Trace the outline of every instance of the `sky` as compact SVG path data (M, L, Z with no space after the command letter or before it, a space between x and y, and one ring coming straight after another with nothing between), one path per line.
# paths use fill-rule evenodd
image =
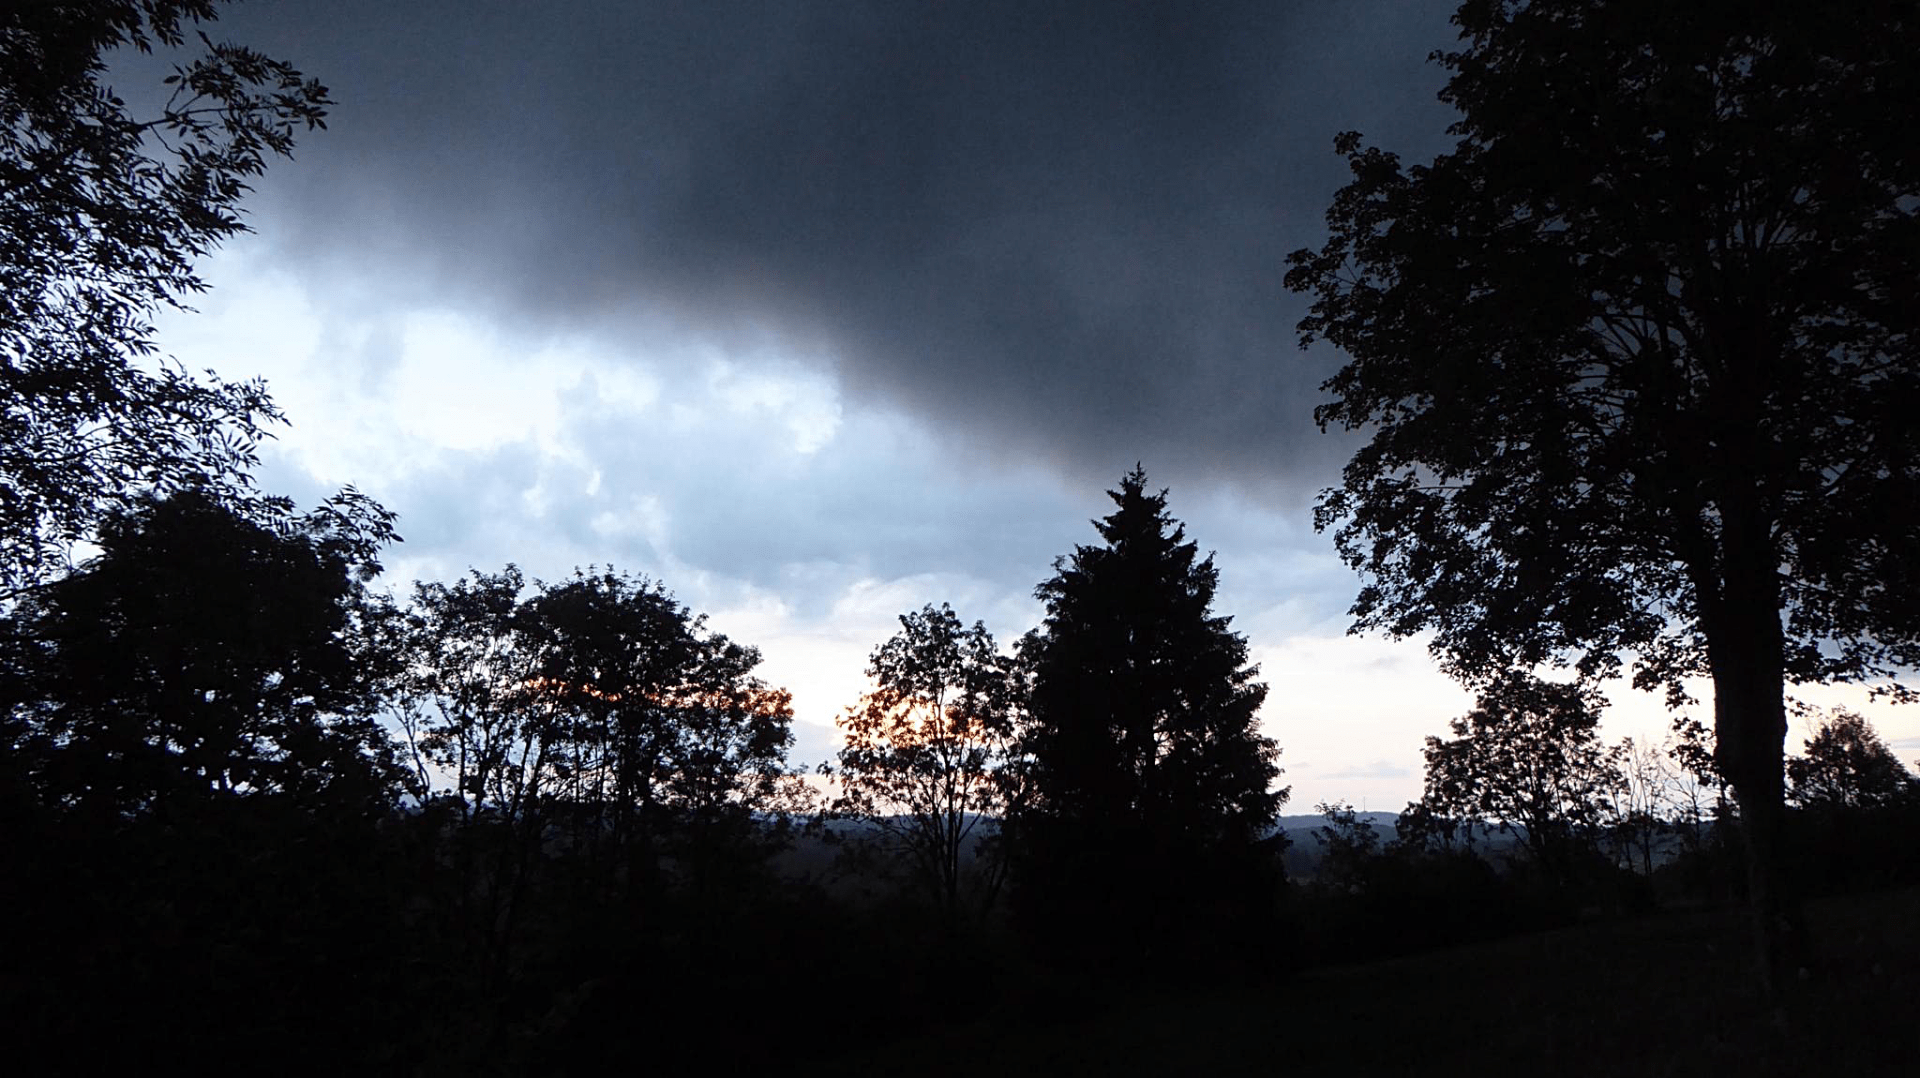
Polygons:
M1304 302L1281 286L1288 252L1324 239L1323 211L1346 175L1331 140L1347 128L1417 161L1449 146L1434 50L1452 47L1451 4L1412 0L1179 4L891 0L631 0L551 3L250 0L227 11L211 32L289 61L329 85L338 107L255 187L246 235L203 263L211 291L158 325L161 347L192 368L266 378L291 422L263 452L261 485L309 503L350 482L399 513L404 542L385 558L391 587L515 563L542 580L601 564L658 578L717 630L763 651L763 676L795 693L797 762L830 756L836 716L863 691L866 657L911 609L946 601L1008 645L1041 618L1032 590L1112 506L1104 494L1138 461L1221 573L1215 612L1232 616L1270 688L1261 725L1281 746L1293 813L1327 800L1393 811L1420 793L1421 741L1471 706L1470 694L1439 674L1420 643L1345 634L1357 581L1311 524L1311 506L1357 443L1311 421L1338 354L1296 344ZM1909 763L1920 753L1920 716L1843 688L1799 695L1862 709ZM1658 701L1616 685L1608 732L1658 737L1668 721Z

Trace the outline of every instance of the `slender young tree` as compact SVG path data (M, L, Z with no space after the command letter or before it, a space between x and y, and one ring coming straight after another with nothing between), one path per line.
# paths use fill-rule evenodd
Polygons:
M1909 6L1859 0L1823 5L1635 0L1470 0L1456 12L1463 47L1438 57L1453 74L1441 98L1460 109L1454 150L1413 168L1348 132L1335 140L1355 178L1333 198L1325 246L1293 254L1288 286L1313 295L1302 344L1323 338L1347 354L1318 422L1371 435L1318 507L1317 521L1366 580L1353 609L1358 625L1404 636L1428 630L1443 665L1471 682L1544 663L1573 663L1583 675L1610 675L1631 655L1636 683L1682 700L1686 675L1712 677L1718 764L1739 797L1762 965L1773 971L1799 949L1797 919L1778 870L1787 682L1890 678L1920 660L1920 398L1920 105L1920 23Z
M998 843L982 851L981 844L1009 806L1016 680L1009 677L1010 660L999 654L992 636L981 622L967 628L948 604L944 604L899 616L902 629L873 652L867 672L876 687L839 721L846 743L837 756L838 766L821 769L836 778L842 791L831 807L835 815L863 820L880 829L889 844L906 857L947 916L961 911L969 854L981 855L980 904L992 905L1001 876Z

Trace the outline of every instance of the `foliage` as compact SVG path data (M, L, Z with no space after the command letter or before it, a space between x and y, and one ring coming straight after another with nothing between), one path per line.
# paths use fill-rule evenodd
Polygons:
M1045 623L1021 641L1021 654L1032 674L1028 721L1020 736L1028 793L1011 822L1023 850L1017 881L1041 921L1056 918L1091 936L1111 921L1135 923L1144 951L1175 948L1196 919L1181 912L1197 902L1258 903L1274 858L1253 845L1269 831L1287 791L1274 788L1279 748L1258 730L1256 713L1267 692L1247 658L1247 642L1211 611L1218 571L1166 512L1166 493L1148 494L1145 473L1137 467L1110 493L1117 510L1095 524L1104 544L1078 547L1035 592L1046 605ZM1235 906L1236 916L1257 924L1258 907Z
M1350 132L1337 141L1356 175L1330 208L1327 247L1294 253L1288 285L1316 296L1302 338L1326 338L1349 354L1318 421L1375 433L1318 510L1349 561L1373 578L1355 606L1362 624L1405 634L1429 627L1451 668L1475 677L1572 653L1587 671L1608 669L1623 649L1639 650L1649 682L1706 669L1713 624L1740 587L1742 527L1762 524L1781 594L1759 596L1789 622L1783 669L1803 679L1884 674L1914 658L1914 614L1894 601L1912 586L1913 516L1902 509L1918 478L1906 410L1920 392L1910 335L1920 179L1900 118L1912 112L1909 25L1860 27L1872 4L1798 13L1783 7L1471 2L1456 16L1468 48L1442 57L1454 75L1443 97L1462 109L1456 150L1410 170Z
M1313 831L1315 841L1323 848L1316 879L1332 886L1356 891L1363 885L1366 863L1381 855L1382 849L1379 835L1370 820L1360 818L1350 803L1319 803L1314 808L1328 822Z
M864 821L880 829L890 844L905 854L942 908L951 913L960 907L965 866L971 858L983 864L979 900L990 906L998 890L1004 850L989 842L1017 791L1010 762L1021 681L1009 658L1001 656L982 622L966 627L948 604L900 615L901 630L873 651L867 672L876 685L839 723L845 739L834 766L821 769L837 778L842 792L830 807L836 816Z
M1920 156L1913 152L1920 21L1868 0L1831 5L1471 0L1455 14L1464 46L1439 58L1452 74L1442 98L1460 109L1454 150L1413 168L1348 132L1335 141L1355 177L1332 201L1326 245L1292 254L1288 287L1313 294L1302 343L1324 338L1347 354L1318 422L1371 434L1316 512L1365 582L1353 609L1358 625L1404 636L1426 630L1447 669L1476 681L1554 661L1600 676L1635 654L1635 682L1681 701L1685 674L1712 673L1719 763L1741 799L1762 925L1780 923L1774 851L1781 813L1785 681L1889 678L1919 662L1920 429L1907 420L1920 401Z
M1043 626L1021 643L1033 673L1031 720L1022 745L1033 761L1030 813L1038 817L1140 824L1198 845L1257 837L1273 823L1286 791L1273 789L1278 748L1258 731L1256 713L1267 692L1247 658L1246 639L1228 630L1229 619L1210 613L1218 575L1211 558L1196 560L1197 547L1165 512L1166 494L1147 494L1145 472L1135 468L1110 495L1118 509L1096 525L1105 545L1081 547L1056 563L1056 575L1035 590L1048 609Z
M751 841L759 829L755 816L781 812L794 792L783 762L792 741L791 695L754 677L760 653L705 629L705 621L677 603L660 583L607 569L543 587L520 607L525 644L538 657L536 678L526 686L549 725L556 795L587 811L575 820L592 819L596 836L604 828L616 845L631 843L649 854L663 838L664 850L698 873L718 848Z
M1550 873L1565 875L1580 851L1592 848L1612 809L1609 795L1620 783L1618 766L1596 732L1603 701L1590 687L1577 683L1554 683L1524 674L1511 674L1492 683L1477 700L1473 711L1451 723L1452 741L1429 736L1426 743L1426 784L1421 803L1435 816L1468 821L1487 820L1522 837L1531 856Z
M1471 819L1457 819L1447 815L1444 809L1425 799L1420 799L1407 804L1398 815L1395 828L1396 836L1389 849L1414 853L1472 853L1475 845L1475 829L1484 826Z
M1674 763L1701 787L1723 789L1726 783L1717 766L1712 734L1698 721L1681 715L1672 720L1667 752Z
M1834 810L1853 810L1885 807L1910 794L1915 781L1862 715L1840 708L1820 723L1817 730L1805 743L1805 754L1786 761L1791 800L1801 807Z
M180 49L195 24L215 19L214 0L73 0L8 6L0 18L0 598L16 595L62 568L72 543L88 538L106 510L132 508L145 492L200 488L228 498L243 488L265 425L280 418L261 383L196 378L173 361L155 361L150 316L205 288L193 264L224 240L246 230L237 205L270 157L290 155L296 130L321 127L330 102L325 88L278 60L197 34L205 52L172 70L171 95L152 117L137 120L105 81L108 55L115 49Z
M450 796L467 816L490 813L513 818L553 798L588 807L617 840L673 815L680 823L772 807L791 737L791 697L754 677L760 653L711 632L657 582L612 571L582 572L557 585L532 584L512 565L493 575L475 572L453 584L416 583L406 643L408 663L398 682L403 729L415 759L415 782L423 797Z
M495 977L503 974L542 868L563 849L576 886L596 897L652 908L676 881L703 891L762 861L778 841L787 815L804 804L805 791L783 765L791 739L791 698L752 675L760 654L711 632L657 583L607 570L579 574L559 584L528 584L518 569L510 565L497 574L474 572L453 584L418 583L400 635L403 661L393 684L400 725L413 762L413 793L428 809L457 817L452 854L470 880L456 891L457 915Z
M18 606L8 635L15 641L6 702L44 803L100 816L192 815L214 799L278 794L302 803L384 804L389 783L387 741L373 718L379 694L358 652L366 609L360 581L378 568L372 557L393 536L390 514L351 489L304 516L280 499L228 505L199 490L146 501L108 517L100 533L101 553L74 573L37 591Z

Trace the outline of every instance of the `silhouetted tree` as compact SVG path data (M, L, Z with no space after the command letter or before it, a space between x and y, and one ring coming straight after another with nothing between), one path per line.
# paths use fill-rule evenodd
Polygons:
M167 78L173 93L152 117L136 118L105 82L108 54L117 48L179 48L198 24L216 17L214 0L71 0L7 5L0 15L0 600L60 570L74 541L89 538L101 514L149 491L200 487L230 495L245 486L263 424L279 419L262 383L196 378L174 362L154 362L150 316L205 288L193 262L244 228L236 206L270 157L290 154L296 129L320 127L330 102L324 87L285 64L239 46L213 43Z
M418 583L407 617L406 662L397 683L400 723L415 764L416 790L425 805L449 806L461 825L453 846L473 884L456 889L451 900L493 978L505 976L533 890L561 835L572 876L586 890L649 909L666 888L665 870L676 867L697 889L771 851L782 820L803 795L783 763L792 739L790 696L752 676L760 654L711 632L657 583L608 570L579 574L559 584L529 586L517 568L474 574L451 585Z
M1782 815L1784 683L1889 676L1920 661L1920 426L1909 421L1920 401L1920 161L1910 134L1920 122L1920 20L1867 0L1826 5L1472 0L1456 12L1464 47L1439 58L1453 74L1441 98L1461 109L1455 149L1413 169L1349 132L1335 140L1355 177L1332 201L1327 244L1293 254L1288 286L1314 295L1302 342L1325 339L1348 354L1316 416L1322 425L1372 432L1316 513L1367 580L1353 608L1358 624L1402 636L1426 630L1448 671L1474 681L1548 661L1571 661L1586 675L1611 673L1632 652L1635 683L1683 697L1683 675L1712 675L1719 764L1739 796L1764 963L1772 969L1794 930L1773 857Z
M677 603L661 583L607 569L544 587L523 606L530 645L540 654L536 696L559 716L554 763L564 781L555 789L576 807L576 819L591 819L623 851L630 879L648 879L656 856L668 853L702 885L730 855L751 855L764 835L762 825L781 817L799 791L784 762L791 740L791 695L754 677L760 653L705 629L705 620Z
M1668 818L1676 824L1685 850L1698 853L1709 829L1723 821L1732 824L1732 810L1724 782L1715 766L1711 735L1699 721L1685 716L1675 716L1663 749L1673 766L1672 777L1665 789L1665 807Z
M1805 754L1788 758L1787 767L1791 801L1803 807L1842 810L1874 808L1890 805L1908 793L1913 779L1862 715L1840 708L1822 722L1805 744Z
M969 857L981 864L979 900L984 907L993 903L1001 877L1001 844L982 845L1007 811L1013 774L1009 767L1019 678L1010 676L1011 660L999 654L991 634L978 622L967 628L947 604L900 616L901 630L873 651L867 672L876 686L838 722L846 740L834 766L820 769L836 778L842 792L831 805L834 815L865 821L878 828L892 847L907 857L917 875L949 916L959 910Z
M1471 822L1486 820L1509 832L1519 831L1533 860L1557 883L1567 883L1580 854L1593 848L1611 809L1607 796L1619 783L1618 768L1597 733L1598 713L1605 702L1588 686L1577 683L1555 683L1515 672L1490 683L1468 715L1451 722L1452 741L1429 736L1425 747L1426 775L1422 801L1432 815Z
M1313 831L1315 840L1322 850L1315 877L1318 882L1344 890L1357 891L1364 886L1368 864L1381 855L1382 849L1380 838L1371 821L1360 817L1351 805L1343 802L1329 803L1316 804L1315 809L1327 822Z
M520 601L527 584L517 567L510 565L495 575L475 571L451 584L417 582L408 615L411 630L403 645L406 657L396 688L399 717L414 767L413 790L422 802L437 796L448 796L467 820L487 811L518 817L522 806L538 800L538 782L544 773L548 724L531 691L540 674L540 655L519 633Z
M1670 828L1665 814L1673 802L1673 786L1682 780L1666 751L1646 741L1628 737L1612 748L1610 753L1616 784L1606 797L1611 807L1609 826L1622 866L1649 878L1653 875L1662 838Z
M1254 843L1269 831L1287 792L1276 787L1278 747L1258 731L1256 713L1267 691L1247 659L1247 642L1211 611L1218 571L1166 512L1166 493L1148 494L1144 471L1136 467L1110 495L1118 508L1095 525L1104 543L1078 547L1035 592L1046 605L1046 621L1020 644L1032 676L1028 720L1021 738L1028 793L1014 820L1025 853L1019 882L1028 895L1087 930L1135 921L1141 950L1175 945L1177 923L1199 900L1233 900L1236 874L1258 871Z
M389 743L374 719L378 690L355 645L363 612L361 580L376 571L375 552L393 538L390 513L351 490L305 516L275 498L233 506L190 490L114 513L100 530L101 553L73 574L37 590L17 609L13 713L16 730L31 733L34 781L48 806L101 817L190 816L211 799L276 795L304 804L382 806L391 794Z
M1408 803L1397 816L1394 839L1389 845L1390 851L1405 855L1427 853L1464 854L1471 855L1475 846L1475 829L1483 825L1478 820L1454 818L1424 798Z
M495 993L508 965L552 814L552 758L557 754L561 719L539 692L542 656L524 628L523 596L528 587L520 571L511 564L497 574L473 572L453 583L416 583L401 642L404 658L393 688L399 722L413 767L412 791L434 825L448 815L444 854L450 877L439 890L435 919L452 939L457 960L477 963L485 993Z
M100 553L69 575L32 590L7 616L0 706L11 742L0 747L17 784L0 885L8 974L0 988L0 1024L16 1057L54 1059L75 1073L114 1073L155 1058L271 1057L291 1042L306 1045L299 1065L327 1071L364 1070L403 1034L388 1014L404 915L383 854L399 785L389 739L377 721L378 683L364 641L368 611L361 580L391 532L387 513L351 492L308 514L275 499L234 505L190 490L114 511L99 528Z

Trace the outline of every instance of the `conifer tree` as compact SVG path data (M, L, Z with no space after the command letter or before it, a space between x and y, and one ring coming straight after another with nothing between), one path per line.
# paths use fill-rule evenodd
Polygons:
M1255 715L1267 692L1247 658L1247 642L1211 610L1218 574L1210 555L1202 560L1180 524L1168 515L1166 493L1148 494L1145 472L1137 466L1111 494L1117 511L1095 524L1104 543L1078 547L1035 592L1048 608L1044 623L1021 643L1032 677L1029 722L1022 741L1030 798L1013 823L1027 857L1020 877L1029 897L1041 893L1048 913L1093 928L1105 919L1177 918L1190 900L1219 898L1228 876L1251 863L1254 843L1270 829L1287 792L1276 788L1278 747L1259 732Z

